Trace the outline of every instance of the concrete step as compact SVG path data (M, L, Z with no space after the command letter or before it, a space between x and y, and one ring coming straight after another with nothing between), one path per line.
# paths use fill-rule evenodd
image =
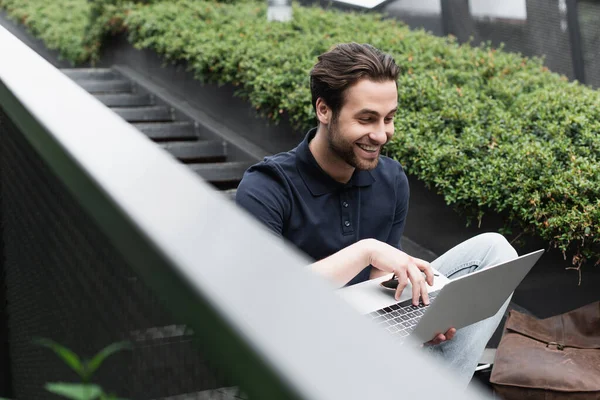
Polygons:
M145 329L139 329L130 332L130 338L137 343L142 345L148 343L162 344L169 343L169 341L184 340L191 339L194 333L192 329L183 324L169 324L171 325L160 326L156 326Z
M154 105L154 100L152 96L148 94L117 93L119 94L97 94L95 97L105 105L108 107L131 107L150 106Z
M193 171L197 173L205 180L214 184L223 184L228 183L237 185L241 179L244 173L253 163L246 161L240 161L236 162L213 163L197 164L187 164Z
M82 80L77 82L81 87L90 93L94 94L101 93L118 93L131 92L133 88L131 82L126 80L120 79L114 79L112 80Z
M60 71L70 78L75 81L88 80L114 80L119 79L122 77L113 70L109 68L65 68Z
M164 122L173 121L173 116L170 109L164 106L144 106L142 107L120 107L114 108L112 110L128 122Z
M161 147L179 160L186 163L219 162L224 162L227 157L225 143L221 141L210 141L185 142L172 142L162 143Z
M215 389L193 393L187 393L183 395L178 395L169 397L165 397L160 400L248 400L248 396L243 393L238 387L223 387L221 388Z
M133 123L132 125L153 140L160 142L172 140L176 140L180 141L187 140L198 140L194 124L190 122L171 122L169 123Z

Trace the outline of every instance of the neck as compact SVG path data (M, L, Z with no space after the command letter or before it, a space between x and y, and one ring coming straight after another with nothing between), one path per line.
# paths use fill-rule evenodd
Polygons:
M351 178L355 168L348 164L337 156L330 148L327 139L327 126L319 123L315 137L309 142L309 148L313 156L322 170L335 180L342 183L347 183Z

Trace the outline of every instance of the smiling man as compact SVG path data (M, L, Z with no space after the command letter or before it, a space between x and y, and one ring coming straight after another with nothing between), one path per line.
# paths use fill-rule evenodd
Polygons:
M401 166L397 161L381 155L382 148L394 135L394 116L398 107L398 92L397 79L400 72L392 57L367 44L339 44L319 57L310 74L312 102L319 123L294 150L265 158L246 172L237 190L236 202L256 217L276 234L287 239L315 260L310 268L342 287L391 273L398 277L397 299L410 281L414 305L421 299L428 305L427 285L433 285L433 274L430 264L401 251L400 244L408 212L409 192L408 180ZM428 342L427 348L447 361L466 385L469 381L486 344L500 321L508 302L495 316L457 331L451 327ZM462 243L435 260L432 264L436 269L451 279L517 257L516 252L500 234L482 234Z

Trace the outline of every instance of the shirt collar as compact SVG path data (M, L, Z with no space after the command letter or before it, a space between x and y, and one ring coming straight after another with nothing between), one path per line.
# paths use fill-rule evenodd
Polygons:
M355 170L349 182L345 184L335 180L324 171L320 167L309 149L309 143L315 136L317 128L312 128L307 134L296 150L297 156L297 168L303 180L309 189L313 196L319 196L327 193L331 193L339 189L356 186L361 187L370 186L375 180L370 171L362 170Z

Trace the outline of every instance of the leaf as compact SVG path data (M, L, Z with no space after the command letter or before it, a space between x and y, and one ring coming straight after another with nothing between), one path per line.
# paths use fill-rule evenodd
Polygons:
M48 383L44 386L46 390L54 394L74 400L94 400L104 394L100 386L93 384L77 384L60 382L58 383Z
M104 394L102 394L100 398L100 400L128 400L128 399L117 397L116 395L112 394L108 395Z
M49 339L40 338L35 340L34 339L34 343L52 350L70 367L80 376L83 377L84 375L84 368L79 356L67 348Z
M89 379L93 373L97 370L104 361L107 358L111 355L120 351L125 350L131 349L131 342L119 342L111 344L106 347L96 354L90 361L86 363L85 367L85 371L83 376L84 380Z

